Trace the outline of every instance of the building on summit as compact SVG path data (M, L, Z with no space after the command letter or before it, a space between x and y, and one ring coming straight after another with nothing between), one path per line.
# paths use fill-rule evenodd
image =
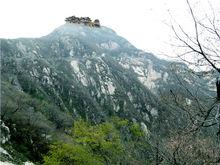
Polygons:
M86 17L81 17L72 16L68 17L64 20L68 23L82 24L84 25L92 27L100 27L100 21L97 19L96 18L93 22L91 19L92 18Z

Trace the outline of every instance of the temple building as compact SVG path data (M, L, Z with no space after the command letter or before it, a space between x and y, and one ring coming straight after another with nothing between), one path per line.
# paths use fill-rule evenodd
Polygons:
M64 20L68 23L82 24L84 25L92 27L100 27L101 25L100 26L100 21L97 19L96 18L93 22L91 19L92 18L86 17L81 17L72 16L68 17Z

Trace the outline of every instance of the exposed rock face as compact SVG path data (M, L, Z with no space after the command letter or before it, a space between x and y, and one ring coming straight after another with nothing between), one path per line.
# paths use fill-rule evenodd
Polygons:
M30 94L34 93L38 97L46 98L52 102L63 110L72 112L72 116L80 115L98 122L103 118L107 118L109 114L117 114L130 119L134 118L138 121L143 122L148 126L152 123L153 116L160 115L160 106L157 99L158 91L169 92L169 89L178 89L177 83L169 67L172 63L158 59L153 55L137 49L126 40L118 35L112 30L106 27L94 28L87 26L79 27L73 23L82 23L86 25L92 20L88 17L84 18L78 18L73 16L65 19L72 24L63 25L47 36L41 38L31 39L1 40L2 46L2 81L9 81L13 78L16 83L11 83L13 86ZM194 88L191 77L184 75L187 85ZM180 77L181 72L186 66L182 64L177 71ZM95 20L94 26L99 26L99 21Z
M169 89L179 89L173 73L169 70L170 62L158 59L154 55L138 50L126 40L119 36L112 30L103 26L99 28L91 28L88 26L79 26L74 23L68 23L56 29L57 30L47 36L36 39L1 40L2 46L2 73L3 77L2 80L7 81L11 80L12 78L16 80L18 85L20 90L24 90L29 94L33 93L38 97L46 98L52 102L61 109L69 112L74 116L82 116L97 122L104 118L108 118L108 114L114 114L131 119L134 118L138 121L143 122L148 126L151 125L154 116L160 116L160 110L161 106L157 98L158 92L169 92ZM88 18L81 19L74 17L67 18L67 22L73 22L87 24L91 20ZM184 75L184 79L186 79L187 86L194 88L194 84L188 81L193 79ZM186 66L181 64L178 72L179 76ZM98 27L98 20L95 20L96 24ZM28 84L36 84L34 86ZM15 62L13 64L12 58Z
M0 138L0 144L5 144L10 138L10 131L8 127L6 126L2 120L0 120L0 133L1 131Z
M92 18L86 17L82 17L70 16L72 17L68 17L64 20L68 23L70 23L83 24L87 26L96 27L100 27L100 21L97 19L96 18L93 22L91 19Z

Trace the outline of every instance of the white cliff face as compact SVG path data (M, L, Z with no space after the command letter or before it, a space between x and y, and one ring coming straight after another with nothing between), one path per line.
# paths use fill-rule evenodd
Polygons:
M80 69L79 64L80 63L76 60L72 60L71 62L71 66L72 66L74 72L78 78L78 79L83 85L84 86L88 86L88 80L87 79L84 71Z
M128 69L132 69L133 71L136 75L139 81L145 86L149 89L155 92L156 85L156 81L160 79L163 79L163 81L167 81L168 75L169 77L168 73L165 73L162 78L162 74L154 69L156 67L151 60L145 60L144 62L142 58L126 58L124 59L122 58L119 63L123 68Z
M131 92L128 92L127 95L128 96L130 101L133 102L134 100L132 95Z
M0 164L3 165L15 165L15 164L8 162L4 162L0 161Z
M106 63L101 59L103 58L98 58L98 60L99 62L95 64L95 68L98 75L98 82L100 85L101 92L104 94L113 95L115 93L116 87L114 84L113 80L112 79L112 75L110 69ZM103 76L100 76L101 75Z
M166 82L168 81L169 75L166 71L163 75L163 81Z
M146 125L144 124L146 123L141 122L141 128L144 133L146 137L149 137L150 133Z
M110 41L106 43L101 43L99 47L103 49L114 50L119 48L120 47L116 42Z
M107 88L107 89L110 95L113 95L115 91L115 87L112 81L108 81L106 82Z
M186 98L185 101L186 101L186 105L190 106L192 104L192 100L188 98Z
M130 65L128 63L124 63L121 61L118 63L125 69L130 69Z
M141 82L147 87L150 89L152 89L156 88L155 81L160 78L161 78L161 73L158 73L158 72L154 70L152 61L149 60L149 63L147 69L147 74L146 72L145 76L140 76L138 77L140 81Z
M0 148L0 154L3 154L9 156L11 159L12 157L6 150L1 147Z

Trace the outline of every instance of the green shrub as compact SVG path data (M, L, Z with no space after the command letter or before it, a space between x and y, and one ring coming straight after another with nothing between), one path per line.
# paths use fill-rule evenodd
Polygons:
M130 127L130 129L131 133L134 138L139 138L144 136L144 132L142 131L140 126L136 123L133 123Z
M44 157L44 164L52 164L55 162L59 162L61 164L107 164L118 164L120 157L123 153L123 146L122 146L119 134L117 130L112 123L107 122L100 124L94 126L89 123L81 120L75 122L72 131L71 135L72 139L72 143L67 144L63 143L56 143L52 145L50 151L47 156Z
M98 156L93 154L89 147L85 145L86 146L74 144L56 143L51 146L50 151L48 155L44 157L44 164L47 165L68 165L72 164L77 165L101 165L103 164L103 160Z

